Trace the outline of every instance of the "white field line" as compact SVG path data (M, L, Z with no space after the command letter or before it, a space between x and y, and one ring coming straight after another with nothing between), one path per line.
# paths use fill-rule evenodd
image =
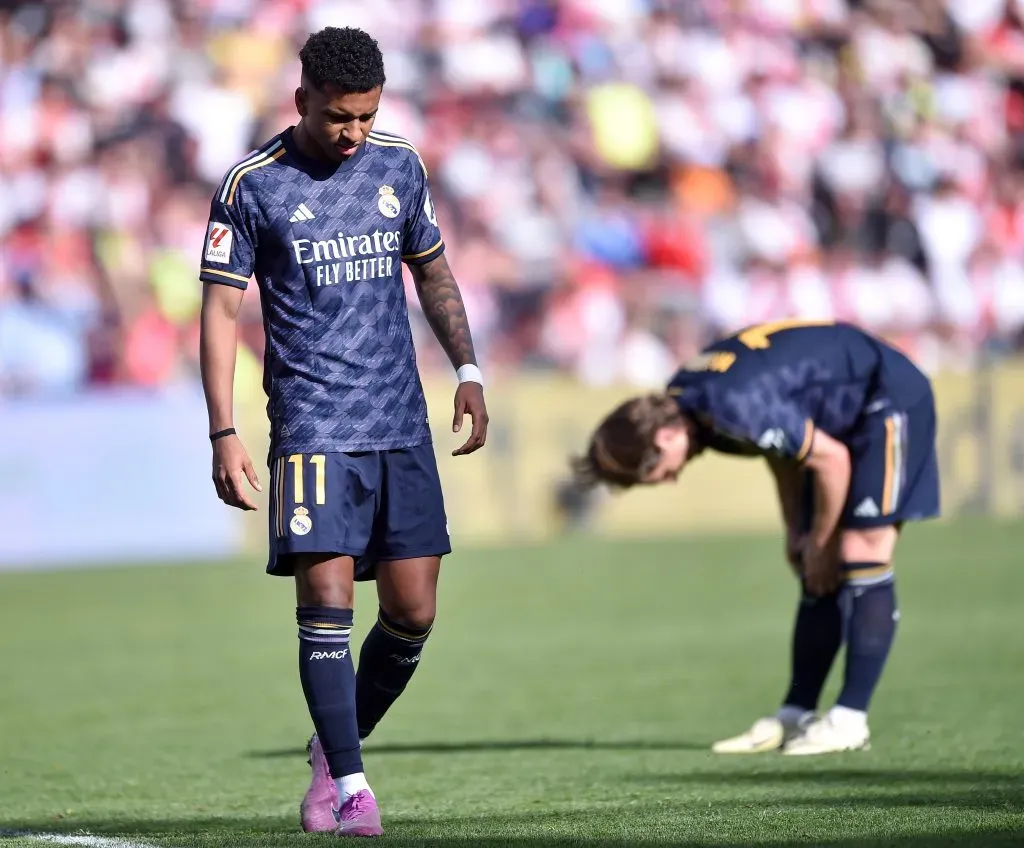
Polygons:
M86 846L86 848L158 848L153 844L126 839L102 837L85 834L73 834L39 833L12 831L0 831L0 840L5 837L26 839L58 845L77 846Z

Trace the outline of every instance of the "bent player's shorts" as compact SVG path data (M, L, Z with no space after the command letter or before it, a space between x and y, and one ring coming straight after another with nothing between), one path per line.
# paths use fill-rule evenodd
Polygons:
M275 458L271 463L269 574L288 577L294 573L289 553L329 553L352 556L356 561L356 580L374 580L377 562L449 554L451 549L441 486L432 444L409 448L351 453L296 454Z
M851 479L849 493L840 522L841 528L858 529L885 526L937 517L940 513L940 486L936 444L937 423L933 396L930 390L917 403L901 411L889 406L865 415L861 426L845 442L851 455ZM811 528L814 509L814 481L809 473L805 485L801 526L805 533Z
M841 527L855 529L883 526L938 517L940 513L940 485L936 443L937 422L933 396L930 390L911 407L901 410L888 407L866 415L860 429L847 441L852 463L850 491L841 522Z

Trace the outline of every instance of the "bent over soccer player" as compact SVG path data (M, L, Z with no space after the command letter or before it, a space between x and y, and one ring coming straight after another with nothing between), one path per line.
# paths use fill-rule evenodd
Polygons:
M780 749L787 754L820 754L865 748L869 741L867 710L893 643L898 616L891 559L903 523L939 515L939 479L935 444L936 418L931 383L903 354L852 325L782 321L749 328L709 346L697 360L675 374L665 393L635 398L617 407L595 430L586 455L574 461L581 482L603 481L617 487L673 482L689 461L707 449L733 454L765 457L773 473L787 531L787 557L801 572L803 590L793 636L791 686L776 716L758 721L747 733L714 746L717 752L749 753ZM819 696L845 635L847 650L843 686L836 705L822 717L815 716ZM808 527L801 527L804 472L813 482L813 507Z
M485 443L487 420L481 379L460 292L448 268L422 161L412 145L397 136L372 130L386 76L377 43L361 30L328 28L310 36L301 51L301 84L294 97L300 120L229 170L213 199L200 276L203 286L201 361L213 443L213 475L219 497L228 505L253 510L244 482L261 489L250 459L232 425L232 397L236 342L236 317L249 277L256 277L262 302L266 339L264 378L270 424L270 575L295 576L300 679L315 731L310 743L311 784L301 806L301 824L306 831L334 831L341 836L372 836L382 833L377 803L363 772L360 745L408 683L433 624L440 559L450 551L445 511L414 350L402 277L402 261L409 265L426 316L458 375L453 430L459 431L465 413L472 417L472 434L455 455L472 453ZM376 579L380 617L362 645L357 676L348 643L353 621L353 580Z

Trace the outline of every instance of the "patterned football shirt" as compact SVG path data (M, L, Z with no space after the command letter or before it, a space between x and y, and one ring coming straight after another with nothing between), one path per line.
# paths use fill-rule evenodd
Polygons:
M931 392L927 377L901 352L853 325L830 322L780 321L751 327L708 346L697 359L676 373L668 387L682 411L698 424L700 441L712 450L743 455L777 455L803 461L810 450L816 427L842 442L852 435L867 415L889 408L906 409Z
M402 275L402 265L427 263L443 254L444 245L430 197L426 170L414 146L397 136L375 130L354 154L338 165L313 161L296 148L290 127L231 168L213 197L200 274L202 282L246 288L251 277L259 286L266 336L264 380L271 431L271 457L293 453L383 450L414 446L430 442L426 405L418 372Z

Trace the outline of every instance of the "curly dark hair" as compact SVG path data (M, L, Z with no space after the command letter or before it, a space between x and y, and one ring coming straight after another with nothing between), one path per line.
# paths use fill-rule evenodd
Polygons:
M653 470L660 460L660 451L654 442L655 433L662 427L682 425L683 417L674 399L664 394L652 394L631 399L621 404L602 421L592 435L586 454L572 458L570 462L575 483L582 488L590 488L601 483L613 488L627 489L640 482Z
M364 30L349 27L341 28L330 26L310 35L299 53L303 74L318 90L329 84L344 93L363 93L385 84L385 76L383 58L377 42Z

